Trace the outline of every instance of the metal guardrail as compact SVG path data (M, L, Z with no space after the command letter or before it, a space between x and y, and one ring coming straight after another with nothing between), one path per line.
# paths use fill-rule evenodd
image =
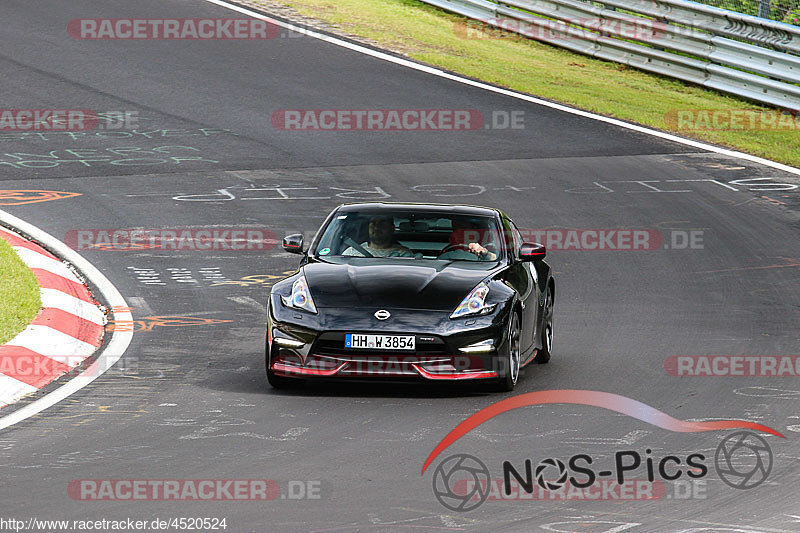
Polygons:
M605 4L663 20L696 28L718 35L743 39L754 44L774 46L783 50L800 53L800 27L760 18L685 0L608 0Z
M798 27L728 11L684 0L602 0L603 7L585 0L420 0L426 3L480 21L484 24L529 37L580 53L690 82L784 109L800 110L800 54L800 31Z

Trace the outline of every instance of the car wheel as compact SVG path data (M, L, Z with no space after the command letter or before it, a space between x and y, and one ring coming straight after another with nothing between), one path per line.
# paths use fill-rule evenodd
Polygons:
M267 378L268 383L275 389L282 389L294 387L296 384L296 380L291 378L287 378L282 376L278 376L268 368L266 372Z
M546 295L545 303L543 307L543 319L541 333L541 339L542 347L538 352L534 360L538 364L544 364L550 361L552 350L554 330L553 326L554 306L554 298L552 286L549 286Z
M521 364L520 343L520 335L519 316L516 312L512 312L508 327L507 340L504 351L500 356L500 377L495 390L506 392L512 391L517 383L519 377Z

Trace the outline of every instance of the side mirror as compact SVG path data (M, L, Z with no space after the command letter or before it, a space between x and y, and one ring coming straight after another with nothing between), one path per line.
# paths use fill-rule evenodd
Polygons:
M525 261L538 261L544 259L546 255L546 247L539 243L534 243L524 242L520 248L520 260Z
M302 254L304 253L303 246L303 234L292 234L287 236L283 238L282 245L283 249L289 253Z

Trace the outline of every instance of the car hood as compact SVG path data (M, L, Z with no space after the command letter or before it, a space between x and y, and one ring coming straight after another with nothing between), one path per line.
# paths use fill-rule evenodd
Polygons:
M359 264L316 262L305 265L302 270L308 282L313 300L318 308L343 307L359 307L453 311L469 292L485 278L492 275L497 269L471 268L469 264L446 261L430 261L429 265L405 264L394 261L384 263L379 260L359 260Z

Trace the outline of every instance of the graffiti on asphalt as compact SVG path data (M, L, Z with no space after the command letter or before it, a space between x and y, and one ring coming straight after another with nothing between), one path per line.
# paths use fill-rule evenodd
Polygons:
M188 162L203 162L218 163L218 161L206 158L199 154L202 150L193 147L172 145L151 148L131 147L121 147L101 149L77 149L55 150L35 153L19 152L0 154L0 167L9 166L16 169L27 168L52 168L64 165L76 164L91 167L100 164L108 164L118 166L133 166L176 165Z
M82 195L80 193L60 191L38 190L0 190L0 205L11 205L11 206L45 202L76 197Z
M23 141L30 142L49 143L66 139L74 141L87 141L95 139L107 139L112 140L132 139L136 140L149 139L161 139L177 137L208 137L222 135L238 136L232 130L213 128L198 128L196 129L146 129L116 130L104 129L100 130L55 132L51 131L39 132L17 132L0 134L0 143L5 142Z
M374 186L355 188L307 186L303 184L294 183L290 186L275 185L259 186L252 184L248 186L235 185L200 193L173 195L172 200L183 202L273 201L349 199L356 200L379 200L391 198L393 195L380 186ZM794 191L800 186L781 182L779 178L761 177L731 180L726 182L713 179L594 181L589 186L567 189L563 192L575 194L599 194L622 193L626 194L647 193L687 193L696 192L703 187L719 187L729 191L739 192ZM412 186L408 191L424 194L427 197L443 197L447 198L477 196L496 191L511 191L515 193L521 193L537 188L533 186L522 187L508 184L496 187L472 184L422 184ZM148 196L136 194L131 196Z
M138 282L144 285L165 286L169 285L197 287L202 286L215 287L224 286L259 287L269 287L276 281L294 273L295 269L273 274L254 274L232 279L223 273L221 267L213 266L194 269L179 267L173 267L162 269L129 266L128 269Z
M106 326L106 331L126 332L127 331L152 331L157 327L177 327L200 326L234 322L232 320L212 319L188 316L170 315L162 315L158 316L148 316L135 320L128 320L110 321Z

